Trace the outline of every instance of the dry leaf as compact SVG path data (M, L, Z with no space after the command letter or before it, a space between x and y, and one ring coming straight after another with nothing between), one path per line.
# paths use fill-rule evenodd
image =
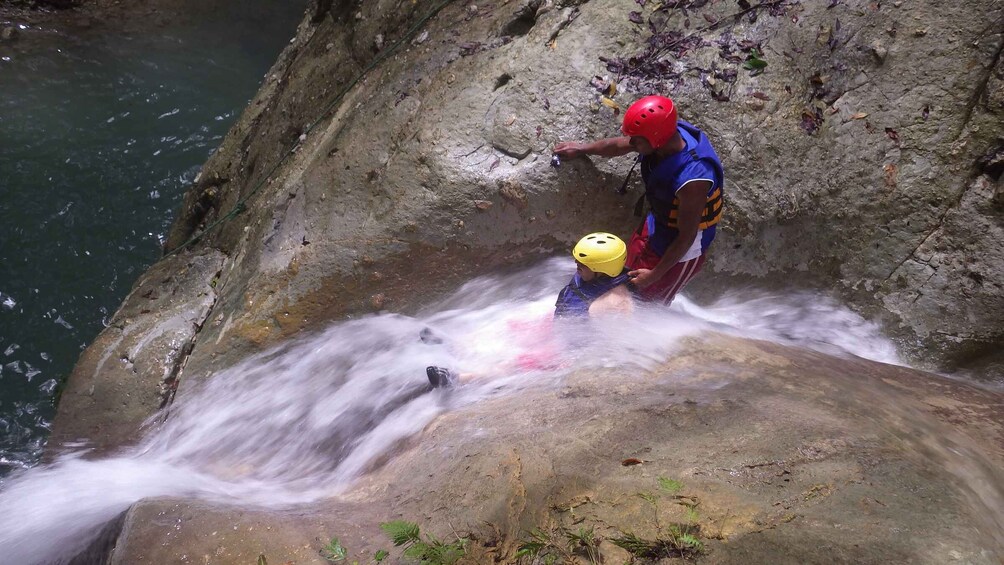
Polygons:
M645 461L637 458L628 458L621 462L622 466L632 466L641 464Z
M852 121L853 120L858 120L866 118L870 114L863 112L858 112L851 116Z
M770 96L763 92L759 91L754 91L751 95L755 98L766 101L770 101Z
M895 129L887 127L885 128L885 132L890 139L895 142L899 143L899 138L898 133Z
M613 100L605 96L600 96L600 101L603 105L611 108L617 111L621 110L620 106Z
M891 163L884 165L883 169L885 173L885 183L887 187L891 188L895 188L897 185L897 166Z

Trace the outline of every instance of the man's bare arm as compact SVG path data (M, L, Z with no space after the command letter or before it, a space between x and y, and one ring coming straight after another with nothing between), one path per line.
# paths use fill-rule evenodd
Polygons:
M568 159L575 158L586 155L594 155L606 157L615 157L625 155L634 151L631 146L629 137L614 137L612 138L606 138L590 142L559 142L553 149L553 153L560 157Z
M680 202L678 213L678 235L666 250L657 266L651 270L641 269L629 273L635 277L634 283L640 288L644 288L657 281L669 271L686 253L693 243L697 235L704 208L707 202L707 195L712 183L705 181L689 182L677 192Z

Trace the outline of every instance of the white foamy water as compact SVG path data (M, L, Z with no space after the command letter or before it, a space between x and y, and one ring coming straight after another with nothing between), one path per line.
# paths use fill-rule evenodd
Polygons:
M443 412L499 394L519 394L529 387L554 386L567 371L592 366L634 366L650 369L670 357L682 338L708 329L896 363L894 348L872 325L831 301L807 294L746 300L736 295L704 309L682 299L671 309L640 309L629 319L557 329L548 323L556 294L574 270L570 260L553 259L527 271L503 277L483 277L470 282L435 307L415 317L387 314L334 324L325 331L254 356L196 386L182 387L165 422L150 429L143 442L110 458L87 460L78 451L9 478L0 491L0 552L5 563L60 563L86 546L100 527L140 499L157 496L187 496L247 505L286 506L337 494ZM440 365L481 377L454 391L430 391L424 371L427 365ZM419 338L427 327L437 339Z

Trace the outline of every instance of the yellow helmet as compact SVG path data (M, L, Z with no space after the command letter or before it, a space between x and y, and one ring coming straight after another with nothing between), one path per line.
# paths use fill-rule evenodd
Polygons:
M618 237L609 233L597 232L587 235L579 240L572 251L573 258L593 271L615 277L621 274L626 261L627 248L625 243Z

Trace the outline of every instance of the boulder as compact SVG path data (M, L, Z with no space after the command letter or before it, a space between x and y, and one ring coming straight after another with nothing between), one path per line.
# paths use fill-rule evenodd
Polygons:
M214 288L224 257L217 251L204 250L199 252L178 254L157 264L142 275L108 325L80 357L61 395L59 409L53 423L46 456L50 459L65 445L92 448L95 455L103 454L137 439L142 424L170 401L176 388L179 376L198 332L216 299Z

